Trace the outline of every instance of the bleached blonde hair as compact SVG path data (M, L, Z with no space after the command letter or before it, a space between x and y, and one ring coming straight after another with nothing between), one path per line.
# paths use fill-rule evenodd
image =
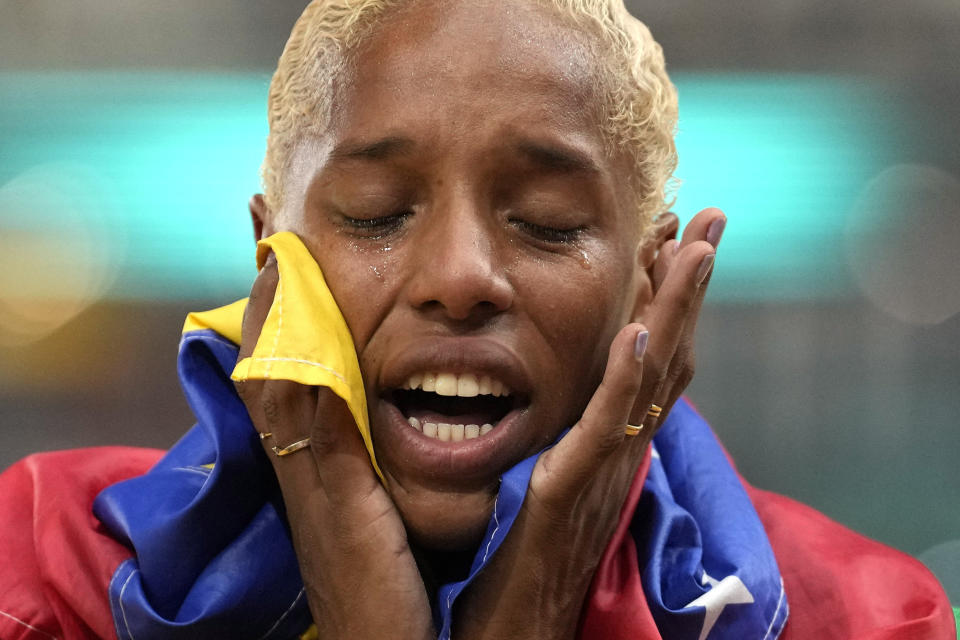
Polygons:
M631 187L641 226L649 236L653 229L652 220L668 208L677 158L674 140L677 121L677 93L666 73L662 50L645 25L628 13L621 0L532 0L553 8L587 36L599 67L600 116L608 153L626 152L634 165ZM297 21L281 57L270 86L268 107L269 135L262 173L266 203L272 211L277 212L284 206L284 176L288 174L297 145L306 135L322 136L331 124L336 81L349 65L351 55L389 9L416 0L313 0Z

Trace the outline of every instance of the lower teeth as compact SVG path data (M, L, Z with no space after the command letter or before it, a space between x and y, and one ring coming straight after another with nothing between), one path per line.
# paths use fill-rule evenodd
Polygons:
M407 419L411 426L424 434L425 436L443 441L459 441L477 438L490 432L493 428L492 424L477 425L473 424L468 425L426 422L423 423L415 417L411 417Z

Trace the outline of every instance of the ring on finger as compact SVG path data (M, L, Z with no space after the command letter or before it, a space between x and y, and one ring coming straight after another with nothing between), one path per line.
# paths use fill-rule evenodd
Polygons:
M656 418L660 417L663 408L656 404L652 404L648 410L647 415Z
M636 436L643 430L644 426L642 423L640 425L636 425L626 424L624 431L625 435L630 436Z
M310 438L306 438L295 442L285 447L272 447L273 452L279 457L283 457L308 447L310 446Z

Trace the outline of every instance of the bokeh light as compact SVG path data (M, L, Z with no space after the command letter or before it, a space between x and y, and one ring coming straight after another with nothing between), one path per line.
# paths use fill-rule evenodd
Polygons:
M94 170L81 165L49 164L28 169L0 187L0 345L7 346L27 344L45 337L68 322L104 295L116 279L125 251L125 226L117 222L108 183L100 178Z
M866 185L854 208L846 229L847 253L857 283L865 296L878 308L904 323L924 325L942 323L960 311L960 180L944 170L931 166L903 164L886 168Z

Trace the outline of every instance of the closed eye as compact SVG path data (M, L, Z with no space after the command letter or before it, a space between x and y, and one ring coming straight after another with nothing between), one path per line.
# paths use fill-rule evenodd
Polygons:
M532 238L539 241L556 244L568 244L577 240L584 230L585 226L580 226L568 229L552 227L541 225L520 219L511 218L510 223Z
M374 239L378 239L395 232L399 230L409 216L413 215L413 211L406 210L384 216L379 216L370 218L362 217L360 218L342 215L343 223L350 228L363 237Z

